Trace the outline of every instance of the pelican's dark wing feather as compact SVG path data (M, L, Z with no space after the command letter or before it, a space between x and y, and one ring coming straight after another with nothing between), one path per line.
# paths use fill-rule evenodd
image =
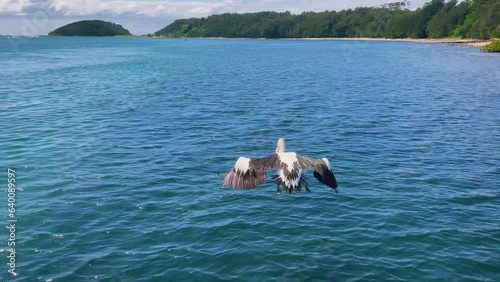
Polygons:
M252 159L244 157L240 157L235 164L231 171L223 175L224 181L223 179L222 186L224 187L228 186L234 189L247 189L245 190L253 189L259 186L264 183L267 177L266 171L269 169L274 168L276 163L278 159L276 155L274 154L267 157L259 159Z
M302 169L309 169L313 170L313 174L316 179L320 182L333 189L338 192L337 188L338 186L334 173L330 166L328 159L324 158L320 159L314 159L305 157L297 154L297 158L300 165Z

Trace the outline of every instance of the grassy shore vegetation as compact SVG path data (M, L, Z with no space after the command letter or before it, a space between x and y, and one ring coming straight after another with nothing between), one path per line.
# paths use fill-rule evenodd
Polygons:
M482 51L489 52L500 52L500 40L496 40L491 43L482 47L481 48Z
M199 18L180 19L158 31L153 35L168 37L215 37L238 38L326 38L330 37L349 38L363 37L380 38L437 38L452 37L485 39L500 37L500 0L467 0L459 2L452 0L448 2L441 0L433 0L416 10L409 10L405 2L398 2L386 4L379 7L364 7L339 11L309 12L298 14L271 12L248 13L242 14L228 13Z
M53 31L52 31L47 35L51 36L130 36L131 34L128 30L124 28L120 25L115 23L98 20L84 20L82 21L74 22L64 26L60 27Z

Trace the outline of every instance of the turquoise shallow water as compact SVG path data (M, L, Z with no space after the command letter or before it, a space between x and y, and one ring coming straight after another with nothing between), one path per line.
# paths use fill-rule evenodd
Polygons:
M500 276L500 90L500 56L478 52L477 48L439 44L348 41L308 41L170 40L103 38L59 38L13 39L0 38L0 140L2 192L0 197L3 221L7 220L7 168L16 169L17 237L16 281L466 281L497 281ZM229 170L239 156L261 157L273 152L278 137L287 138L287 149L312 157L329 157L339 184L339 195L310 177L311 193L277 195L272 181L253 191L222 190L218 173ZM0 280L9 281L13 278L7 271L7 252L0 252ZM5 251L9 230L0 231L0 248Z

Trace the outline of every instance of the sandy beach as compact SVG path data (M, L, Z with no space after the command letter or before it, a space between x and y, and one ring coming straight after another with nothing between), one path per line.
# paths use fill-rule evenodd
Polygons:
M367 37L353 38L236 38L214 37L181 37L184 39L202 39L225 40L300 40L323 41L374 41L397 42L407 42L430 43L437 43L458 44L462 44L468 46L481 47L488 44L492 42L492 40L465 39L434 39L424 38L420 39L414 38L371 38Z
M407 42L432 43L438 43L459 44L463 44L468 46L481 47L488 44L492 42L492 40L463 39L434 39L424 38L420 39L412 38L370 38L363 37L359 38L292 38L279 39L282 40L327 40L350 41L372 41Z

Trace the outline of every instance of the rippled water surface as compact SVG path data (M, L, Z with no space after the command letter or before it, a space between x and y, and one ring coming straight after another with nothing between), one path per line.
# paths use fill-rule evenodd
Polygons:
M12 39L0 38L0 103L1 219L7 223L7 168L16 170L16 252L16 278L7 273L9 229L0 230L0 280L33 281L268 281L498 281L500 273L500 55L481 53L477 48L442 44L349 41L169 40L115 38L58 38ZM229 170L239 156L260 157L273 153L278 137L287 138L287 149L312 157L329 157L339 184L338 195L309 176L312 193L278 194L271 179L254 191L221 189L218 173Z

